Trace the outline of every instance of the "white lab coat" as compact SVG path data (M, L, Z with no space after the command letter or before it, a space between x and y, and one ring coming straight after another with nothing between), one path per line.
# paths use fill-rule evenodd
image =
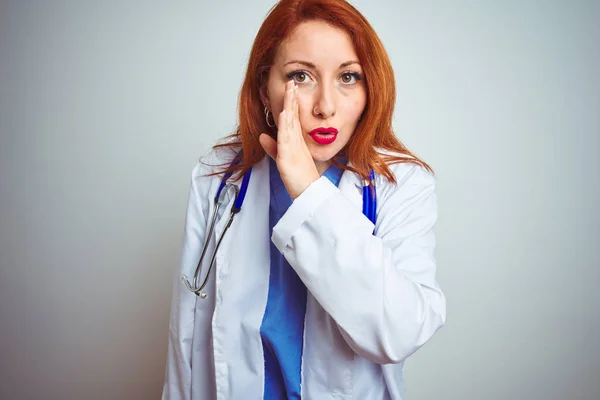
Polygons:
M398 182L397 186L389 183L382 176L377 178L377 226L373 236L373 225L362 213L362 182L359 176L344 170L338 189L324 176L310 185L293 203L275 227L271 239L308 288L301 376L302 399L356 399L361 400L404 399L403 361L426 342L445 323L446 301L435 278L436 264L434 258L435 238L433 228L437 215L433 176L423 168L412 164L398 164L391 167ZM173 294L166 376L162 400L189 399L211 400L240 399L263 399L264 381L264 360L260 329L268 294L270 262L269 201L269 163L266 157L253 168L242 211L236 216L219 249L207 289L208 298L201 299L189 291L179 278L182 273L193 276L213 209L213 200L221 177L205 177L213 169L200 162L193 171L187 214L181 265L177 272ZM234 155L230 149L212 150L202 161L211 165L229 163ZM216 225L208 252L209 257L228 217L233 198ZM206 274L208 261L204 263L201 274Z

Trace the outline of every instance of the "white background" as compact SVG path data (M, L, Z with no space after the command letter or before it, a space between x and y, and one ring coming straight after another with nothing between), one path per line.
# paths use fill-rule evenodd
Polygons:
M237 98L251 44L273 0L148 2L144 1L0 1L0 399L158 399L164 372L172 276L178 265L190 173L199 156L235 127ZM600 163L597 156L600 149L600 3L591 1L357 1L353 2L368 18L384 42L396 72L398 92L395 126L399 138L436 169L440 212L438 235L438 278L448 298L448 324L406 363L408 399L600 399L600 247Z

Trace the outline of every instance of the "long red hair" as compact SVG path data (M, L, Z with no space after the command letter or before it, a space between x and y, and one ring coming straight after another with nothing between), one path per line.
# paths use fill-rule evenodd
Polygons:
M420 165L432 172L431 168L407 149L395 136L392 126L392 117L396 98L394 73L385 48L374 30L362 14L345 0L281 0L271 9L258 32L251 51L244 81L239 96L239 124L235 132L227 137L223 143L217 144L215 148L223 147L242 148L243 159L236 165L230 167L228 163L223 170L217 173L229 171L242 174L264 157L266 153L259 142L260 133L268 133L276 138L276 127L272 128L267 125L261 100L259 90L267 82L269 70L274 61L279 44L288 37L299 24L312 20L322 20L347 32L353 43L364 73L367 91L367 104L353 134L345 147L338 156L345 156L352 166L340 164L337 156L332 160L334 164L359 174L363 179L368 179L371 168L392 182L396 181L388 165L395 163L412 163Z

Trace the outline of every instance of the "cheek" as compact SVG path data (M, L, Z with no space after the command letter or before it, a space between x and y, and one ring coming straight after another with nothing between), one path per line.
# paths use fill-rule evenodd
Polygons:
M268 89L268 94L271 110L276 119L283 110L283 102L285 91L285 89L282 90L281 85L275 82L269 82Z
M357 99L346 103L344 110L344 114L348 121L352 121L354 125L358 120L362 114L366 105L365 99Z

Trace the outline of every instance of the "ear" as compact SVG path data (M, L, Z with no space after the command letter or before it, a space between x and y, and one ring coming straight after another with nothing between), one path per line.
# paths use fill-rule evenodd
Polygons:
M263 83L260 87L259 89L259 93L262 104L265 106L270 110L271 109L268 94L267 84Z

